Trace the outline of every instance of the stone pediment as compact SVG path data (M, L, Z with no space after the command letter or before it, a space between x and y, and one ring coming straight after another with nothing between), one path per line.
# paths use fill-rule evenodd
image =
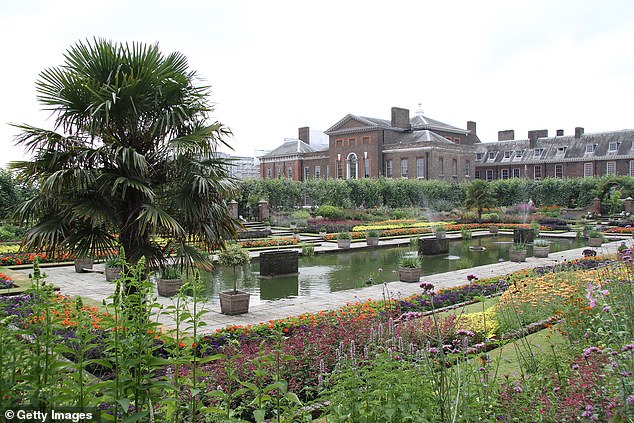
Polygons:
M349 114L325 131L326 134L330 135L342 132L347 132L352 130L356 131L371 130L379 128L389 128L390 126L389 122L380 120L367 118L355 115Z

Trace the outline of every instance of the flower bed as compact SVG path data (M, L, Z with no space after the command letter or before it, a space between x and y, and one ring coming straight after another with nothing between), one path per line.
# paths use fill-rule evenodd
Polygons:
M0 273L0 290L5 289L14 288L17 286L12 282L11 278L6 275L2 273Z
M262 239L244 241L239 244L244 248L254 248L269 247L282 246L297 245L298 241L293 237L278 237L274 238Z

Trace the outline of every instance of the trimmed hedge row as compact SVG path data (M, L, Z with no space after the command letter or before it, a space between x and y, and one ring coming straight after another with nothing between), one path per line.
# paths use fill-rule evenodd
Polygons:
M279 210L290 210L308 204L315 206L330 205L345 208L370 208L382 206L392 208L416 206L442 211L461 207L465 197L466 184L453 183L437 180L392 179L381 178L352 180L316 179L300 182L283 179L244 180L240 184L239 207L256 214L258 201L266 198L271 208ZM548 178L538 181L518 178L491 181L492 187L499 206L509 206L531 200L538 206L587 207L594 197L607 198L610 192L618 188L623 197L634 196L634 178L627 176L601 177L556 179Z

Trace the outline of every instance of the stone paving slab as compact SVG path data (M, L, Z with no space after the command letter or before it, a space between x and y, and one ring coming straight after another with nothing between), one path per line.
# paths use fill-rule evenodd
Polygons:
M201 304L208 308L208 312L203 318L207 325L202 331L211 332L227 326L252 324L299 315L303 313L337 309L349 303L371 299L378 300L386 298L401 298L420 292L419 283L406 283L395 281L384 284L311 296L287 299L251 306L249 313L237 316L227 316L219 313L219 305ZM421 281L431 282L439 289L463 285L467 283L466 275L473 274L481 278L500 276L525 268L555 264L564 260L580 258L583 250L589 247L585 247L551 254L548 258L540 258L528 257L524 263L514 263L505 261L482 266L421 277ZM101 273L76 273L73 266L44 268L48 281L58 286L63 294L88 298L100 302L114 292L114 284L106 281ZM595 250L600 254L614 254L621 241L612 241ZM173 327L173 322L170 316L159 316L157 320L167 328ZM408 243L408 239L384 240L381 245L396 245ZM157 302L166 308L173 303L170 298L157 297ZM324 243L329 245L321 246L322 251L329 250L337 250L336 243ZM355 247L353 242L353 248L365 248L365 242ZM24 276L28 275L29 270L19 270ZM95 265L95 269L101 270L104 265Z

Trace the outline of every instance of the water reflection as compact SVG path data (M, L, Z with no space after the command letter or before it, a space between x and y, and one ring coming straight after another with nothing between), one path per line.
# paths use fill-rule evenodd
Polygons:
M378 248L329 254L318 254L312 257L300 257L298 275L263 278L259 277L259 265L257 261L238 269L238 289L251 293L251 305L286 298L315 295L348 289L365 287L369 278L375 284L397 280L398 259L402 255L416 255L417 251L409 247L398 248ZM491 237L475 238L469 241L449 241L449 254L434 256L426 256L422 258L423 267L422 274L428 275L456 270L462 258L476 266L498 262L499 258L508 259L508 251L513 239L509 237ZM218 303L218 292L232 289L232 269L218 267L211 273L204 275L206 286L206 294L212 303ZM553 239L550 244L552 253L582 246L581 242L570 239ZM468 246L479 245L485 247L484 251L471 251ZM532 246L528 245L528 255L532 256Z

